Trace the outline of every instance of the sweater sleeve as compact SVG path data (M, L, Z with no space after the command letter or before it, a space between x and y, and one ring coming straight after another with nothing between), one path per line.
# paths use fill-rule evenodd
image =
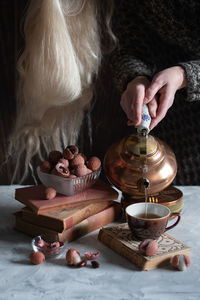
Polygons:
M141 16L137 14L136 10L133 9L134 5L131 1L127 0L115 0L115 9L113 19L113 31L118 41L116 49L111 53L110 60L110 65L112 69L113 79L115 85L121 94L125 90L128 83L133 79L138 76L146 76L151 79L155 70L153 66L152 53L152 43L151 41L153 34L152 30L142 21ZM150 31L150 33L146 34Z
M180 63L178 64L183 67L186 73L187 83L187 89L186 87L187 92L187 96L186 101L193 101L200 100L200 60L195 60L197 61L192 61Z
M110 62L112 69L114 83L116 86L119 92L121 93L125 90L128 83L133 79L138 76L145 76L149 78L152 78L154 72L153 68L140 59L137 58L128 51L129 47L125 48L127 49L118 49L113 52Z

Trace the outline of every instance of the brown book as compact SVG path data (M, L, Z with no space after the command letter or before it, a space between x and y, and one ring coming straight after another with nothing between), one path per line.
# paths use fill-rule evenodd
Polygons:
M32 210L38 214L50 211L54 211L60 209L79 206L97 202L117 200L118 194L116 190L112 188L107 184L102 181L98 180L93 186L85 190L84 191L73 196L68 196L57 194L55 198L50 200L45 200L44 196L44 192L45 188L43 185L34 186L16 189L15 194L15 199L23 203Z
M133 263L140 267L143 270L149 270L157 268L169 263L170 258L178 254L188 254L190 251L192 249L180 241L175 239L171 236L165 233L157 240L159 245L157 253L153 256L145 256L139 253L138 247L141 241L136 241L132 239L131 233L127 224L128 223L124 223L119 225L105 228L102 228L99 233L98 238L100 241L119 254L125 257Z
M111 205L112 201L101 201L103 202L99 202L86 205L77 207L70 208L66 208L59 210L41 213L42 214L35 214L33 211L26 207L21 209L22 215L22 219L33 224L48 228L58 232L61 232L66 229L70 228L78 223L91 216L103 210L107 207Z
M21 211L15 213L16 220L16 224L15 228L19 231L23 232L33 237L39 235L46 233L50 234L53 237L57 238L61 241L66 241L70 242L93 231L102 227L120 218L121 217L122 209L121 204L115 201L114 200L111 206L96 214L91 216L61 233L33 224L23 220Z

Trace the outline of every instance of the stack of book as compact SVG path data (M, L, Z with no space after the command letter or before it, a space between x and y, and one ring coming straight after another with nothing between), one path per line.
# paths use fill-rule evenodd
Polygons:
M15 199L26 205L21 210L15 213L16 222L15 226L17 230L25 233L31 236L36 236L46 233L58 238L59 241L72 241L86 234L102 227L120 218L122 211L121 204L117 202L118 194L115 190L105 183L99 180L93 186L82 192L73 196L68 197L60 194L57 194L55 198L50 200L45 200L44 195L45 186L41 185L15 189Z

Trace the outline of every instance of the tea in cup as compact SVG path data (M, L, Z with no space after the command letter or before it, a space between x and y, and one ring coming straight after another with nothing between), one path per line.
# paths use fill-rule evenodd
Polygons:
M160 204L154 203L147 203L143 202L141 203L137 203L130 205L126 208L126 215L128 224L130 229L132 233L133 238L137 240L152 239L157 239L166 231L173 228L179 223L181 216L176 213L177 219L173 225L167 227L168 221L171 215L170 209L166 206Z

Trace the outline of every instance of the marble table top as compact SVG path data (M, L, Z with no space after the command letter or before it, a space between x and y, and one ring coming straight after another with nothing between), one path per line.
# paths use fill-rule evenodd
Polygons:
M191 300L200 299L200 186L185 186L177 187L183 192L184 198L184 208L182 214L182 219L178 226L170 230L170 234L192 248L190 255L191 265L187 270L183 272L175 270L170 266L165 268L148 271L141 271L134 265L97 240L98 230L69 244L69 248L73 247L83 254L87 251L100 251L100 256L98 260L100 264L100 268L94 269L88 267L73 269L67 266L65 262L65 251L56 259L46 260L42 265L32 265L29 260L29 255L31 251L31 237L14 230L15 219L13 213L20 209L23 205L14 199L15 189L21 186L12 186L0 186L0 300L20 299L21 300L46 299L50 300L65 299L76 299L95 300L99 299L110 300L122 299L169 300Z

